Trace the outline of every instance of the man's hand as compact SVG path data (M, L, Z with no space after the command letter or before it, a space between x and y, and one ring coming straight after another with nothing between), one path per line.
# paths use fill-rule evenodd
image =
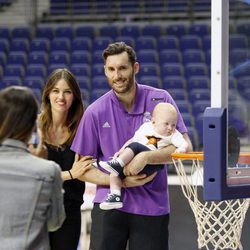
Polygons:
M147 183L153 180L157 173L156 172L149 176L146 176L146 174L142 174L134 176L127 176L123 181L123 187L131 187L142 186Z
M127 164L124 168L124 174L127 176L137 175L140 171L141 172L148 163L147 160L147 153L148 151L144 152L142 152L138 154L131 160L129 164Z

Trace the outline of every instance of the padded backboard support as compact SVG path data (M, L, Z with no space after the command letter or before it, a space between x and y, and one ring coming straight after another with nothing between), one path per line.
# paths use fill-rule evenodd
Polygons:
M204 147L204 200L221 200L223 196L223 187L226 183L226 177L224 173L226 172L227 159L226 155L227 147L226 134L227 118L227 114L226 109L220 108L206 108L204 115L203 126L203 130L205 131L203 139Z
M227 110L223 108L207 108L205 111L203 125L204 135L203 139L204 147L204 200L210 201L211 200L224 200L242 198L250 198L250 185L237 185L231 186L227 184L228 149L227 132L228 127L227 120Z

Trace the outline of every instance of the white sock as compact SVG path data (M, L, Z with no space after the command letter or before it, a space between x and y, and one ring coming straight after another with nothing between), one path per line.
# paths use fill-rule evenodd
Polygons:
M117 158L116 157L117 162L122 166L120 167L124 167L125 165L125 163L121 160L123 159Z
M115 194L121 196L121 190L115 189L110 191L112 192L110 193Z

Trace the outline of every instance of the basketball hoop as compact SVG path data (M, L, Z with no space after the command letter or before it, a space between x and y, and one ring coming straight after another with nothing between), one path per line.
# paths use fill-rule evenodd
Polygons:
M203 152L193 152L191 153L173 153L171 156L181 183L181 187L184 195L188 201L194 214L197 226L198 234L198 248L201 249L236 249L244 250L240 241L245 216L249 206L250 199L242 199L219 201L204 201L203 198L198 196L198 186L203 186L203 171L202 167L203 159ZM191 165L191 169L190 174L186 174L185 168L188 164Z

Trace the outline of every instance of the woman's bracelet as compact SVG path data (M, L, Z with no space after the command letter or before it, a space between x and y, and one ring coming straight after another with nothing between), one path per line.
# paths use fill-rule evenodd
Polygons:
M72 179L74 179L69 169L68 171L71 178Z

